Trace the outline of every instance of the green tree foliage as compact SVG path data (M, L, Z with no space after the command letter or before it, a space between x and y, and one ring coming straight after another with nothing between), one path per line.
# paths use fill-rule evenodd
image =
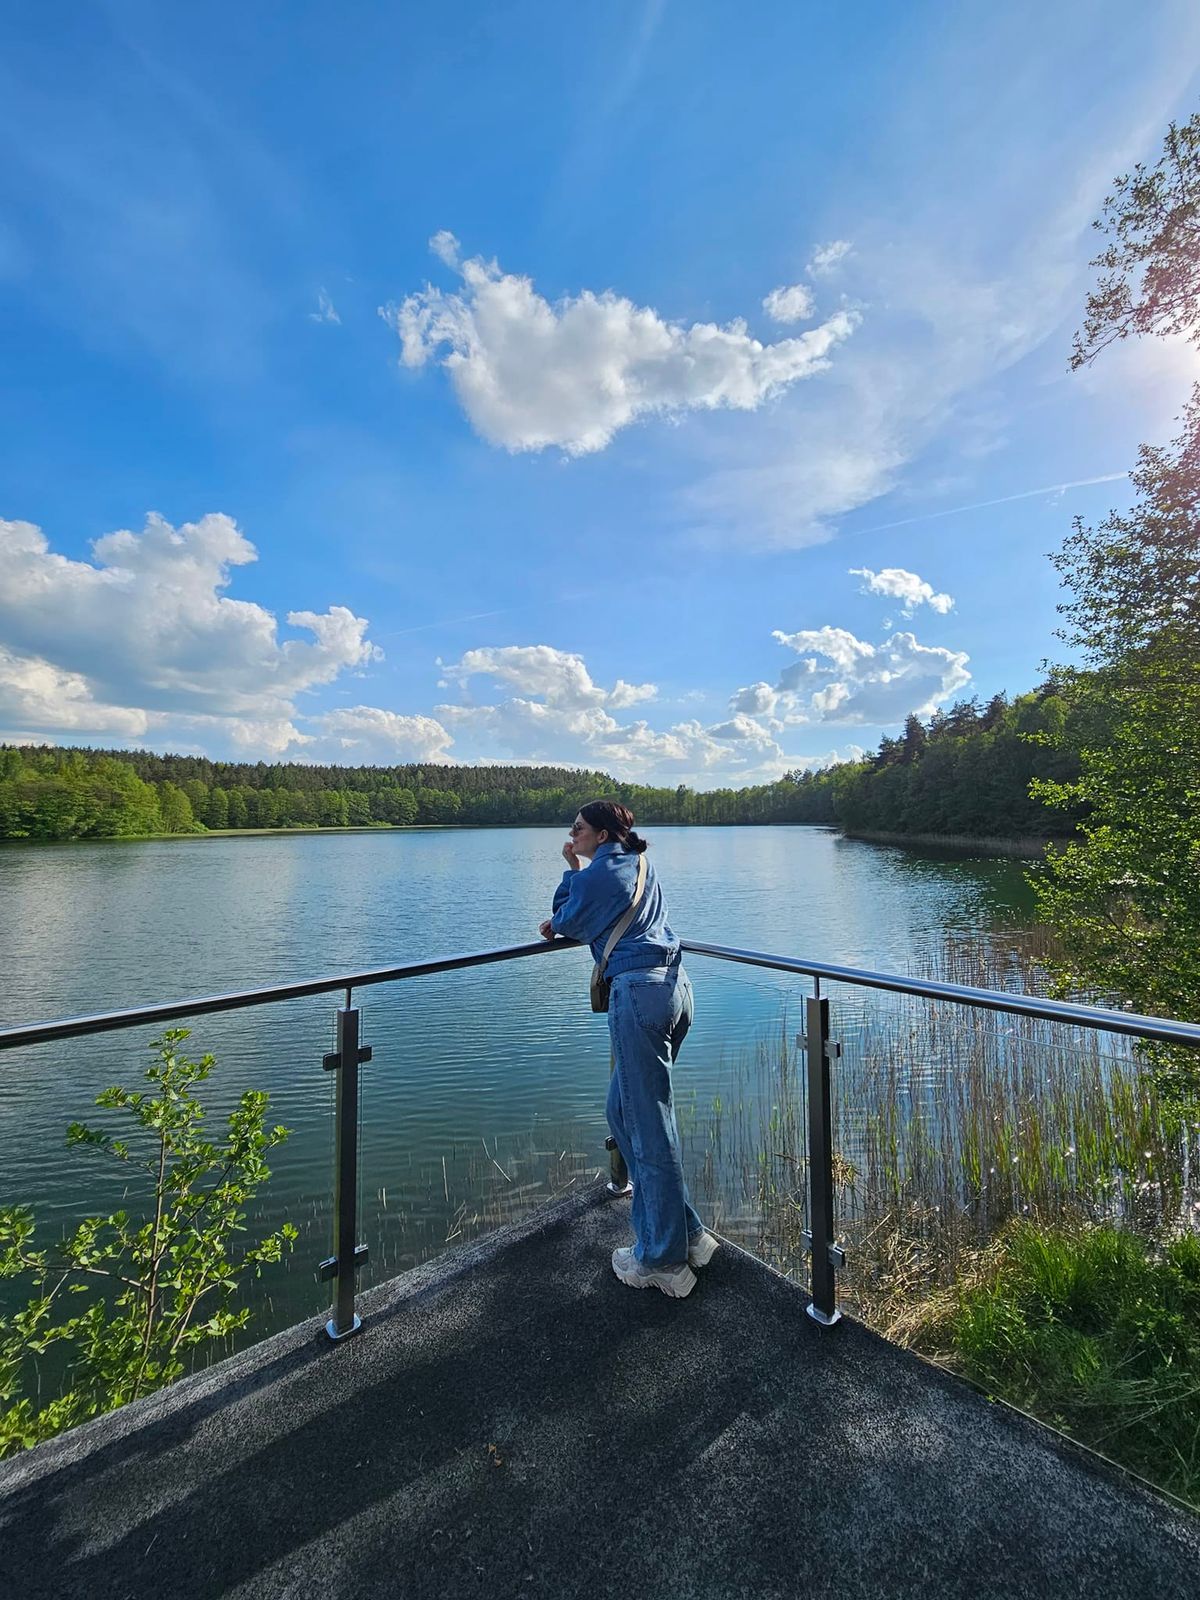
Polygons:
M1138 1009L1193 1020L1200 1017L1200 389L1198 385L1182 416L1182 433L1169 448L1143 446L1132 478L1137 500L1127 515L1112 514L1094 529L1077 522L1056 563L1074 597L1060 608L1067 620L1060 636L1079 653L1083 668L1058 670L1061 687L1074 721L1082 766L1077 781L1039 784L1036 792L1051 803L1083 805L1087 815L1079 839L1049 859L1036 884L1041 915L1062 934L1073 958L1061 980L1118 994ZM1075 349L1074 365L1089 361L1111 341L1144 332L1183 334L1200 343L1200 115L1181 128L1171 125L1159 164L1119 179L1097 226L1112 235ZM1192 1053L1151 1052L1185 1092L1194 1093L1200 1076Z
M1048 736L1066 729L1066 709L1052 684L1010 703L997 696L982 713L976 701L960 701L925 725L910 715L902 739L884 738L873 759L839 767L820 777L832 787L832 818L849 832L1017 839L1069 833L1074 823L1069 808L1053 818L1028 792L1034 777L1069 779L1077 770L1068 741L1050 743Z
M1197 112L1183 127L1170 123L1161 158L1151 169L1140 164L1117 180L1094 227L1109 236L1110 243L1092 263L1101 273L1096 287L1088 297L1083 328L1076 336L1071 361L1075 369L1088 363L1107 345L1135 334L1181 335L1200 343L1200 116Z
M124 834L195 829L442 825L559 825L569 821L583 802L608 794L631 806L641 825L823 824L870 832L1016 837L1070 832L1070 817L1054 819L1027 795L1032 776L1067 780L1076 774L1070 748L1049 746L1048 733L1066 729L1067 715L1052 683L1012 702L998 694L982 712L976 701L961 702L926 723L910 715L900 738L883 738L876 756L817 772L795 771L772 783L697 793L685 785L659 787L619 782L600 772L550 767L449 766L345 767L221 763L199 757L54 749L0 749L0 837L67 838L97 836L101 805L84 781L89 773L109 774L101 788L111 797L114 770L138 799L109 831ZM88 803L85 819L74 798L79 793Z
M1088 811L1079 838L1049 858L1035 881L1041 916L1061 933L1072 956L1071 969L1060 974L1064 985L1089 986L1120 995L1140 1010L1188 1019L1200 1018L1200 475L1195 468L1200 442L1200 407L1193 403L1186 412L1186 431L1171 450L1143 448L1133 479L1138 499L1128 515L1113 514L1093 530L1078 523L1057 562L1076 598L1063 609L1069 623L1062 636L1081 651L1087 670L1063 670L1062 685L1081 735L1081 775L1071 784L1039 783L1034 791L1050 803L1081 805Z
M194 831L195 825L186 796L173 789L167 795L164 816L159 788L142 778L121 752L10 750L0 751L0 837L43 839L130 837L160 832Z
M216 1066L211 1054L191 1062L178 1049L190 1030L173 1029L150 1045L156 1056L145 1074L149 1092L110 1088L95 1103L133 1125L125 1139L75 1122L68 1130L67 1144L120 1162L131 1191L144 1193L148 1213L140 1221L124 1210L82 1221L72 1235L51 1248L33 1249L34 1217L27 1206L0 1208L0 1277L30 1276L37 1291L24 1310L0 1322L0 1458L171 1382L184 1372L186 1355L207 1339L222 1339L246 1324L250 1311L230 1308L242 1275L278 1261L298 1235L290 1222L254 1244L234 1244L245 1230L245 1206L270 1175L265 1155L289 1136L284 1127L264 1127L268 1095L247 1090L230 1116L223 1144L204 1137L204 1109L195 1092ZM35 1377L35 1359L58 1346L66 1358L65 1388L46 1403L21 1393Z

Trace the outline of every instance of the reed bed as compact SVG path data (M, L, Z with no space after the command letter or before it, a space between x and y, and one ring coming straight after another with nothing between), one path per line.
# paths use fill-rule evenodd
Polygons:
M1153 1078L1123 1040L1079 1029L906 997L861 998L836 990L832 1008L844 1052L834 1073L835 1216L848 1263L840 1276L841 1303L888 1338L911 1343L928 1323L929 1303L979 1269L982 1254L1013 1218L1056 1226L1116 1222L1154 1240L1198 1227L1200 1212L1188 1160L1196 1130L1163 1112ZM716 1227L800 1282L807 1277L807 1210L805 1051L785 1019L774 1035L730 1056L726 1091L691 1117L692 1183L698 1207ZM932 976L990 988L1037 992L1045 987L1044 937L1035 931L948 942Z

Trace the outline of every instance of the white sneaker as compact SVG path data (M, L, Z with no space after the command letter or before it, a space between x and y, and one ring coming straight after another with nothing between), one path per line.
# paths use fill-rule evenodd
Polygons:
M694 1269L706 1266L720 1247L720 1240L705 1229L688 1239L688 1265Z
M671 1298L685 1298L696 1285L697 1277L686 1262L677 1266L656 1268L646 1266L635 1258L632 1247L621 1247L613 1251L612 1266L618 1278L629 1287L640 1288L656 1287Z

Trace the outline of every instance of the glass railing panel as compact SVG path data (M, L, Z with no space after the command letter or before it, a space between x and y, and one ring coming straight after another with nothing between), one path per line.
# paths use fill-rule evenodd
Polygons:
M1187 1130L1160 1101L1154 1076L1129 1040L1088 1029L910 997L874 995L857 1015L842 1014L834 1086L836 1215L848 1254L839 1289L845 1306L881 1331L899 1339L932 1313L936 1299L965 1280L1008 1226L1020 1218L1053 1228L1111 1221L1156 1238L1179 1226L1194 1210L1186 1159ZM834 989L835 1017L842 996Z
M224 1144L230 1115L247 1089L268 1094L264 1125L288 1128L288 1138L267 1154L270 1175L245 1203L245 1232L234 1237L236 1247L271 1234L288 1221L299 1231L295 1246L278 1262L242 1275L233 1305L250 1309L249 1326L232 1339L198 1345L194 1359L202 1364L316 1313L328 1303L328 1288L317 1280L317 1262L329 1252L332 1173L330 1138L331 1075L321 1069L322 1054L330 1048L332 1005L319 997L4 1051L0 1066L0 1204L31 1206L36 1222L35 1246L49 1246L72 1233L83 1219L125 1210L133 1221L153 1215L153 1177L99 1150L67 1145L67 1128L74 1121L126 1141L132 1157L152 1152L152 1138L126 1112L96 1107L97 1097L110 1086L154 1094L143 1074L155 1055L152 1044L169 1026L191 1029L175 1048L192 1061L211 1053L216 1065L194 1092L204 1109L203 1134L216 1145ZM27 1273L0 1280L0 1315L9 1315L28 1301L34 1289ZM76 1314L86 1301L80 1294L69 1308ZM90 1279L92 1289L107 1290L101 1279Z
M590 964L584 954L560 953L443 973L356 992L373 1060L362 1069L361 1217L370 1259L359 1275L360 1287L379 1282L528 1214L534 1207L608 1172L603 1112L610 1060L605 1018L591 1013L586 995Z

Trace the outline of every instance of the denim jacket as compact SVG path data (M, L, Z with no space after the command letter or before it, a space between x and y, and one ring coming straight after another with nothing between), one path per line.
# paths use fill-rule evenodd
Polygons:
M609 932L630 906L636 887L639 856L612 840L599 846L589 867L566 871L554 894L551 926L556 933L590 944L594 961L600 962ZM631 924L613 950L605 972L610 979L628 971L672 964L679 955L680 943L668 924L665 901L653 866L648 863L644 892Z

